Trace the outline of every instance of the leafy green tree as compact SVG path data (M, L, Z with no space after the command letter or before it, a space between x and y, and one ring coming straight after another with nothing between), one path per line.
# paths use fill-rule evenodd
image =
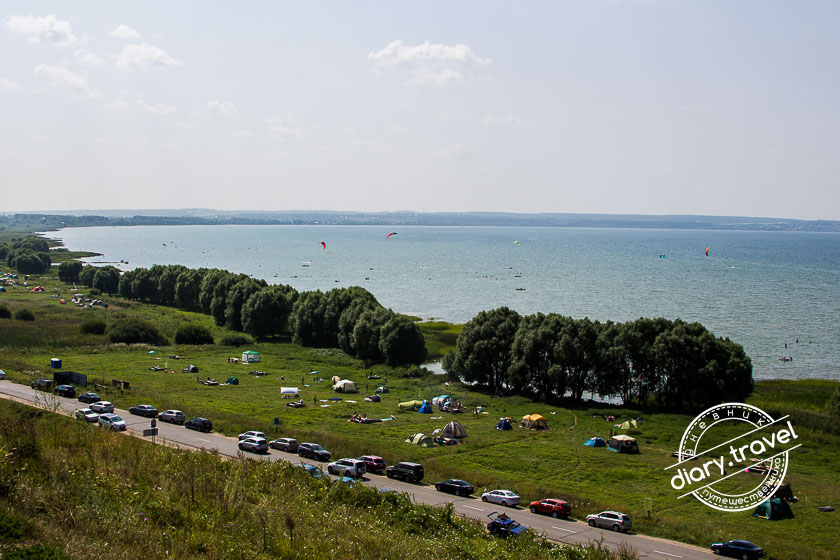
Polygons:
M558 393L561 397L566 391L564 369L559 365L557 344L563 318L555 314L544 315L539 314L522 317L511 346L511 358L510 381L511 389L517 392L525 391L537 394L541 400L546 400Z
M840 384L838 384L827 403L827 409L829 413L836 416L840 416Z
M157 290L157 279L151 274L150 269L142 269L135 269L132 279L131 286L132 299L149 302L154 302L157 298L156 294Z
M574 400L581 400L584 391L592 386L591 379L596 363L596 346L598 335L598 326L587 318L581 319L574 319L570 317L564 317L560 325L560 330L558 334L557 355L559 365L563 370L565 385Z
M290 320L291 324L294 343L304 346L317 347L326 347L327 339L324 333L324 320L326 301L326 295L319 290L301 293L295 302Z
M246 277L235 284L230 291L226 300L226 306L224 314L226 327L236 331L243 331L242 320L242 309L249 297L267 286L267 283L263 280L257 280Z
M242 322L243 330L258 339L262 339L283 334L289 330L289 319L298 293L289 285L274 285L261 290L251 295L246 302L242 309Z
M93 283L95 275L97 271L97 267L91 265L87 265L82 268L79 275L79 281L83 284L89 287L93 287Z
M383 308L369 292L365 291L370 297L363 296L355 298L343 310L338 321L337 330L337 338L338 346L346 353L359 356L355 352L353 345L354 331L358 322L363 314L369 311L375 311ZM378 348L378 334L376 344ZM380 324L378 328L382 328Z
M176 279L175 288L175 305L180 309L195 311L200 310L200 300L201 286L204 276L207 272L207 269L188 269L181 272Z
M159 303L166 305L176 305L176 288L178 276L188 270L185 266L179 265L167 265L161 273L158 279L158 287Z
M199 294L199 306L202 312L206 314L211 314L211 308L212 302L215 292L215 287L218 282L231 273L218 269L210 269L204 276L201 282Z
M380 307L376 309L369 309L361 314L355 323L351 339L351 354L358 358L375 362L383 362L385 359L380 344L380 338L383 326L396 316L390 309Z
M103 267L99 267L94 276L93 281L93 287L109 294L113 294L118 292L120 279L120 272L116 267L110 266Z
M238 283L245 280L250 280L246 274L238 275L228 272L214 285L214 295L211 302L210 313L213 317L216 324L223 327L226 323L226 318L227 300L233 287Z
M396 315L381 327L379 346L386 363L393 366L411 364L420 364L427 356L425 340L419 327L414 321L404 316Z
M47 253L37 253L27 249L16 249L11 252L7 258L9 265L15 268L18 273L23 274L41 274L49 270L51 263L51 259Z
M84 264L80 261L74 260L66 262L60 264L58 268L58 276L60 280L66 283L78 283L80 279L79 276Z

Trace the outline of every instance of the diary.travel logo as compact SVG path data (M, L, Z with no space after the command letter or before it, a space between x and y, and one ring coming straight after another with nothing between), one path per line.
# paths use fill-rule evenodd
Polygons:
M710 408L698 415L685 431L677 455L680 461L666 468L670 475L670 484L674 490L681 492L680 499L692 495L710 507L723 511L743 511L751 509L773 496L782 483L788 467L789 452L800 445L795 441L799 438L787 416L775 419L757 407L742 403L724 403Z

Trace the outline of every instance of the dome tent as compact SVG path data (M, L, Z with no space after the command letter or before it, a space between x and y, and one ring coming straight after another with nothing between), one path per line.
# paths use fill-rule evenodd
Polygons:
M333 389L335 392L346 393L356 393L357 389L355 383L349 380L345 379L337 382L333 385Z
M430 414L433 412L431 407L428 401L424 400L423 400L421 405L418 411L418 413L425 414Z
M423 447L434 447L434 442L431 436L421 433L416 433L409 438L405 440L405 442Z
M443 429L441 436L448 438L459 439L467 437L466 431L463 426L459 423L454 421L450 421Z
M547 423L546 418L538 414L530 414L532 415L527 415L522 418L522 426L528 429L547 429Z
M510 422L511 419L506 417L507 418L500 418L498 424L496 425L496 429L499 430L505 431L506 430L513 430L512 426Z
M605 447L606 443L604 439L599 437L593 437L583 443L585 446L594 447Z

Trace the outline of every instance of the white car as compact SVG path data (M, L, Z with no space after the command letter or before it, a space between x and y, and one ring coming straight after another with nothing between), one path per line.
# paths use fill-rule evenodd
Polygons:
M362 477L366 472L366 466L364 461L358 459L348 458L342 458L328 464L327 469L330 474L355 477Z
M606 511L596 514L587 515L586 519L589 525L593 527L597 526L611 529L616 532L625 532L632 528L632 522L630 517L623 513L615 511Z
M482 501L489 502L505 506L514 506L520 504L520 496L513 492L508 490L494 490L483 493L481 496Z
M256 431L247 431L239 435L238 438L240 441L244 440L248 438L257 438L266 439L266 435L262 432Z
M90 405L91 410L101 414L102 413L114 413L114 406L111 402L107 401L98 401Z
M100 426L109 428L113 430L122 431L127 429L127 426L124 420L119 416L115 414L109 413L105 413L100 415L98 420Z
M265 438L249 437L239 441L238 446L240 450L256 453L268 453L268 443Z
M88 408L84 408L82 409L78 409L74 412L74 416L76 419L90 423L94 423L98 422L99 415L92 410Z

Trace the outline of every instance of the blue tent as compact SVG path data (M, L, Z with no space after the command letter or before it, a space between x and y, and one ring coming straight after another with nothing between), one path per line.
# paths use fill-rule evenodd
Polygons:
M606 443L604 439L598 437L594 437L587 440L584 444L585 446L594 447L605 447Z
M496 427L497 430L513 430L512 426L510 422L510 418L500 418L500 419Z
M432 413L432 409L428 401L427 400L423 400L423 404L422 405L418 411L420 413L426 414L430 414Z

